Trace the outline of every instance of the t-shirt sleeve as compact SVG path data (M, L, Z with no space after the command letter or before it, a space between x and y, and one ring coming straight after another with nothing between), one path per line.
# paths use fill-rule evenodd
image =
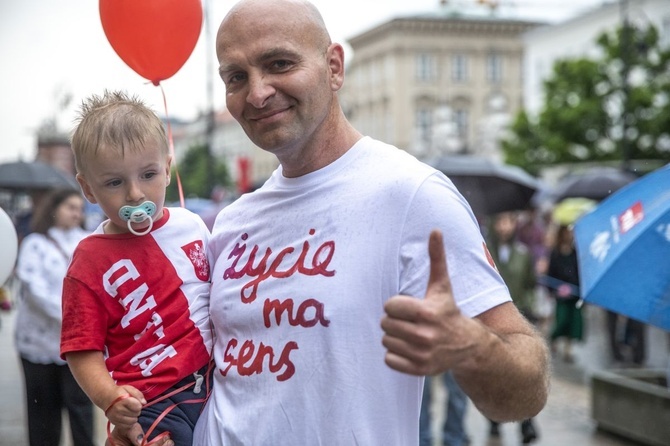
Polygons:
M76 279L66 275L63 284L63 321L61 337L61 357L65 360L65 354L69 352L91 350L104 351L105 339L105 329L108 325L106 318L107 312L98 298L89 288Z
M414 296L424 296L428 281L430 266L428 254L429 233L434 229L440 229L443 235L448 269L456 302L462 312L469 317L473 317L507 301L511 301L508 289L496 269L486 246L478 224L467 202L449 179L437 171L425 180L419 187L409 207L402 234L400 261L401 280L400 287L401 293Z

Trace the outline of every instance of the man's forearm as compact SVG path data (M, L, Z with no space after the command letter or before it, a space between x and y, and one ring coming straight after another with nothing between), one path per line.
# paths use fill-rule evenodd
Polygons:
M531 418L541 411L546 403L549 387L549 356L546 344L541 335L519 315L520 322L525 325L521 332L509 333L505 332L510 320L503 324L502 333L495 331L498 324L496 320L502 316L506 319L514 316L497 314L494 320L488 321L486 315L476 322L480 323L481 331L476 350L470 359L454 369L454 376L480 412L494 421L515 421ZM511 325L519 327L515 320Z

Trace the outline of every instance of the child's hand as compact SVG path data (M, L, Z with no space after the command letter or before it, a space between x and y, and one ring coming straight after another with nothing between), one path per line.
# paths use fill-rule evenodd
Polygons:
M127 430L116 427L111 431L111 443L109 437L105 444L105 446L140 446L144 437L141 426L137 422L131 429ZM135 432L139 430L139 434Z
M113 443L108 439L104 446L141 446L144 439L144 434L140 425L137 422L130 430L126 431L115 428L111 433L111 439ZM154 446L174 446L174 442L168 437L163 437L161 438L154 438L150 443Z
M125 431L129 430L132 426L138 422L138 418L141 410L146 401L141 392L132 386L125 385L117 388L117 396L110 403L105 413L110 422L121 430Z

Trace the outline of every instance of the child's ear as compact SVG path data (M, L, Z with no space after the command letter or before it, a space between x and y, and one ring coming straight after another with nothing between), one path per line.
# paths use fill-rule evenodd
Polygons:
M90 203L95 204L97 203L97 201L92 193L90 186L83 175L79 172L76 176L76 179L80 186L83 194Z
M171 170L172 156L170 155L168 155L166 163L166 172L167 180L166 185L167 187L170 183L171 179Z

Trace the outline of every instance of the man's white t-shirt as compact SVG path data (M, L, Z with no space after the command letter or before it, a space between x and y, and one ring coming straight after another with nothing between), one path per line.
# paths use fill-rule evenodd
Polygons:
M214 390L196 428L194 445L418 445L418 426L423 378L392 371L385 363L380 324L385 301L397 293L423 297L429 276L428 239L432 228L443 230L449 270L457 303L464 315L475 316L510 299L506 286L488 259L479 227L466 202L444 175L396 148L366 137L354 145L344 156L320 170L298 178L284 178L280 167L258 191L244 196L221 212L214 226L210 247L213 266L210 312L216 333Z

